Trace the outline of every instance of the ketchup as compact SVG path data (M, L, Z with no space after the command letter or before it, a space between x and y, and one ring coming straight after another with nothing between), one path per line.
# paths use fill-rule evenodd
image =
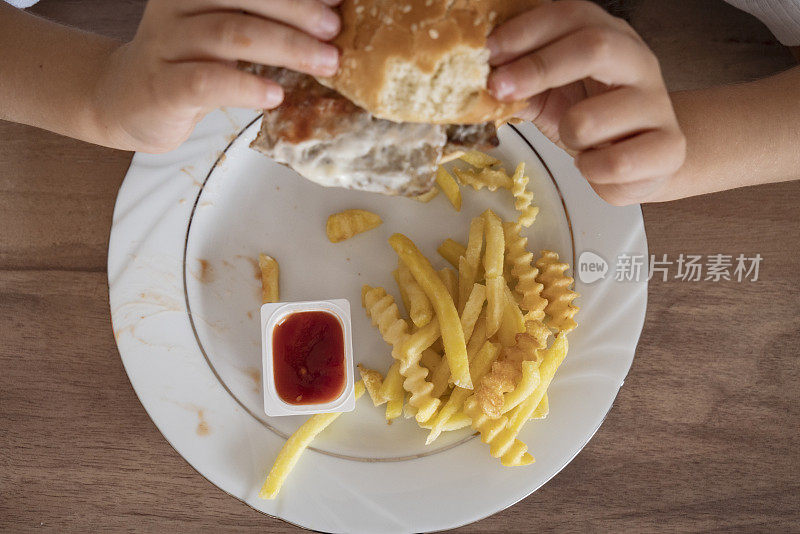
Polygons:
M333 314L322 311L310 311L290 314L273 329L273 369L275 386L278 394L284 402L296 405L321 404L333 401L342 394L345 384L345 357L343 328L338 318Z

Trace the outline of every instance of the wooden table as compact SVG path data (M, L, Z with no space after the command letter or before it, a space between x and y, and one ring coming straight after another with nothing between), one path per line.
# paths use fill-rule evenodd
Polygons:
M800 181L644 207L650 252L675 257L680 253L763 255L759 282L651 282L646 325L630 375L604 425L582 453L550 483L514 507L459 530L463 532L535 531L796 530L800 520L800 454L798 446L800 361L800 295L794 278L800 270ZM121 365L110 326L105 269L108 237L115 196L132 154L100 148L19 125L0 124L0 530L86 531L91 530L296 532L297 528L257 513L204 481L163 439L139 404ZM665 74L673 89L747 80L793 65L791 57L757 21L718 2L640 0L620 4L663 60ZM133 34L144 3L138 0L45 0L33 11L60 21L125 39Z

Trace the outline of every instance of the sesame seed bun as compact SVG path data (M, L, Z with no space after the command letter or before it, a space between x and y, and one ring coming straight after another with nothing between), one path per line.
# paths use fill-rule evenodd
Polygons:
M544 0L344 0L340 7L343 29L334 42L341 50L341 68L334 77L319 79L377 117L398 122L419 122L443 124L465 124L506 120L525 107L524 101L510 103L497 101L485 90L489 71L486 38L495 26L522 12L539 4Z

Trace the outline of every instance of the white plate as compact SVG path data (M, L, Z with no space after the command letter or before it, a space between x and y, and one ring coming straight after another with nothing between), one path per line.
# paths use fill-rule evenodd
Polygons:
M469 219L490 206L508 219L514 215L509 193L478 193L464 188L464 209L457 215L441 194L429 204L366 193L321 188L248 148L259 124L253 111L221 110L206 118L182 147L166 155L136 154L118 196L110 240L108 265L112 321L122 360L139 399L165 438L193 467L216 486L258 510L308 528L328 532L415 532L448 529L486 517L524 498L554 476L581 450L603 421L632 362L645 313L647 283L615 283L612 276L587 286L578 282L579 327L570 337L570 353L550 388L550 417L526 426L522 434L537 462L524 468L503 468L468 431L448 433L426 449L424 432L405 419L388 426L366 398L321 435L295 468L276 501L258 500L257 492L286 435L300 425L301 417L268 418L264 413L260 387L259 290L254 259L265 251L280 260L282 297L287 300L349 299L353 308L354 360L385 370L391 354L360 308L360 286L365 283L394 289L391 272L397 260L386 239L394 232L404 232L442 267L434 248L447 236L464 241ZM598 200L574 168L570 159L540 135L530 124L502 128L497 153L510 169L522 159L535 176L531 185L541 212L529 235L534 249L550 248L572 265L576 252L592 251L612 262L620 253L647 254L640 208L613 208ZM325 238L324 223L330 212L357 207L375 211L385 219L382 227L335 246Z

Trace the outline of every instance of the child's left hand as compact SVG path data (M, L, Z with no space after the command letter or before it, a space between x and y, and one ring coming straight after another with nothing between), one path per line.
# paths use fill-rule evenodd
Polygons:
M680 128L655 55L627 23L610 15L594 4L584 1L563 0L538 7L498 26L489 38L490 62L495 68L489 79L489 89L500 100L530 99L526 116L548 137L575 157L575 164L599 195L612 204L623 205L642 201L664 186L683 164L686 151L686 140Z

